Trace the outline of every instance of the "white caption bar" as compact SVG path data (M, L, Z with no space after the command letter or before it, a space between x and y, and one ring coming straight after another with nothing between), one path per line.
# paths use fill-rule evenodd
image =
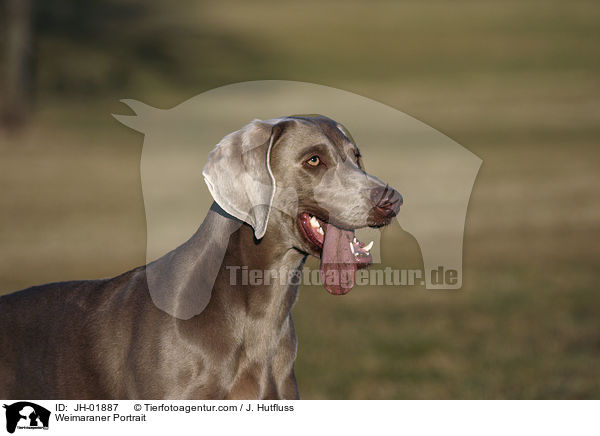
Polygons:
M600 423L597 418L600 407L600 401L325 401L47 401L1 401L5 406L0 421L3 428L0 432L8 431L20 436L78 435L135 434L163 435L196 433L203 434L277 435L336 434L347 431L353 434L462 435L503 435L538 434L563 436L567 434L600 435Z

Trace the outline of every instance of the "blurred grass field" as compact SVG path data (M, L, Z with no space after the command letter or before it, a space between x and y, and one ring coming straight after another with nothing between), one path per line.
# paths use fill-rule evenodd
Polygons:
M309 81L345 89L387 103L438 129L484 159L470 202L465 232L463 289L459 291L426 291L420 288L360 287L339 299L316 287L303 288L294 312L299 344L296 372L303 399L516 398L600 398L600 389L600 109L600 4L591 1L457 2L303 2L285 6L269 1L183 3L176 8L153 0L153 13L124 30L124 36L152 28L156 36L150 51L170 54L159 69L118 56L115 49L99 52L102 40L78 46L62 35L41 41L39 89L35 115L24 133L0 136L0 291L4 293L44 282L115 275L145 262L145 217L138 169L143 138L111 118L109 113L123 113L120 98L135 98L157 107L169 107L218 84L258 79L281 79ZM128 63L124 83L104 82L105 73ZM397 227L383 234L389 244L410 243ZM383 157L365 155L367 168ZM65 53L64 61L47 61L58 53Z

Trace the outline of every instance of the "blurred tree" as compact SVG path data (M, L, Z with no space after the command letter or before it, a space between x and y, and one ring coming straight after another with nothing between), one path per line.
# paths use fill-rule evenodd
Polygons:
M5 53L5 74L1 123L6 129L13 130L23 125L27 118L30 106L33 74L32 70L33 64L33 51L32 4L31 0L6 0L5 5L6 12L5 17L5 38L6 42Z
M13 129L24 125L34 109L34 98L42 105L57 96L81 101L107 97L117 99L125 93L129 94L157 88L156 83L166 89L189 89L196 92L242 79L248 80L274 74L272 65L265 67L264 61L269 55L261 42L204 21L202 0L185 0L176 7L166 0L0 0L0 41L2 64L0 83L0 124Z
M49 75L53 86L57 91L82 90L89 93L90 85L94 88L96 82L105 81L113 84L120 79L119 62L113 61L110 71L97 65L84 66L90 63L86 53L118 53L119 44L128 37L127 26L142 16L146 8L142 3L136 0L52 0L3 0L2 7L0 37L3 46L1 51L3 74L0 90L0 127L12 131L24 126L32 109L34 96L41 82L34 67L40 66L40 74L45 78L41 85L47 85Z

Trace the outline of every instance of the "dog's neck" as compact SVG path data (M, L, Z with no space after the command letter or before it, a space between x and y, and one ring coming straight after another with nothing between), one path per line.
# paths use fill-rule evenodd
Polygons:
M235 309L241 318L245 317L260 321L265 328L277 330L285 323L297 296L299 278L307 255L291 247L290 235L283 233L293 222L282 225L278 221L292 219L276 211L271 218L267 232L259 242L254 237L252 228L223 211L217 204L213 203L204 221L196 232L186 243L147 266L147 277L150 293L155 304L162 310L179 319L190 319L196 316L215 316L220 311L227 313Z
M221 267L220 278L215 285L213 297L221 297L225 295L236 296L243 295L247 316L254 320L261 320L275 329L280 328L289 315L296 298L306 255L293 248L289 236L284 231L290 224L282 225L278 220L287 218L278 212L273 213L267 231L261 240L255 240L251 226L243 225L231 235Z

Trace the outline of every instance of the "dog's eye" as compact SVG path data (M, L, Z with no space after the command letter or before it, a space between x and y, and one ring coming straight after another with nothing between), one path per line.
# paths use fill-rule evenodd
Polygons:
M313 156L306 161L307 164L314 167L318 166L321 162L320 157L316 155L314 156Z

